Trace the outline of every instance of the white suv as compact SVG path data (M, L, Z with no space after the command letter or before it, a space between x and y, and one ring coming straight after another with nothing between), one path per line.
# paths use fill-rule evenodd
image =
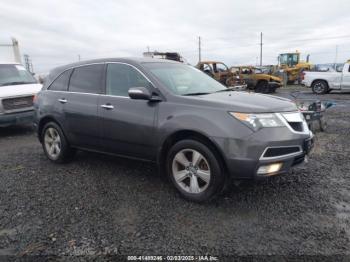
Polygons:
M36 93L39 92L42 86L38 84L34 77L20 64L16 63L0 63L0 127L2 127L19 124L29 123L33 121L34 112L33 103L33 99Z

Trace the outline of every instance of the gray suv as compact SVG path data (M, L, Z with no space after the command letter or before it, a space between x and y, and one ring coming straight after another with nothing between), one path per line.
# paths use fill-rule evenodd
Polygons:
M35 125L46 156L53 162L61 163L71 159L77 149L101 152L158 163L160 172L167 175L181 195L193 201L204 201L219 193L230 180L255 179L263 178L287 172L292 166L303 162L313 144L312 134L295 104L285 99L260 94L232 91L192 66L170 61L144 58L142 59L104 59L81 62L57 68L51 71L42 89L36 97L35 104L36 116Z

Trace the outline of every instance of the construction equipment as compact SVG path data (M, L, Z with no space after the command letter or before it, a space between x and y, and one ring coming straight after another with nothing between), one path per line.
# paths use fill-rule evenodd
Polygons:
M282 79L278 77L263 72L262 69L251 66L235 66L230 68L231 73L242 81L247 85L248 89L251 89L259 93L275 93L276 89L282 87Z
M196 67L197 68L212 77L216 80L227 86L234 86L236 83L236 78L234 75L224 63L216 61L202 61L197 64Z
M287 75L287 83L295 83L295 81L298 81L299 85L301 82L301 74L303 71L307 71L311 69L313 65L309 63L309 55L307 55L306 60L307 61L301 61L300 58L300 52L297 51L293 53L283 53L278 56L278 63L279 69L282 69Z
M153 58L164 59L176 61L184 63L188 63L187 62L179 53L175 52L161 52L156 51L152 52L144 52L143 55L145 57L149 57Z

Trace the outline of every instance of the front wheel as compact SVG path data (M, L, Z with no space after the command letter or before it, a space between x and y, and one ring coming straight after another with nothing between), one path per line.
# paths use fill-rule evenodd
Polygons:
M172 182L181 195L190 201L201 202L209 200L222 190L225 180L223 171L221 167L219 157L205 144L195 140L181 140L173 146L168 153L167 162L167 172Z
M44 152L47 157L52 161L58 163L62 163L66 162L72 158L75 152L75 150L70 147L60 127L54 122L48 122L44 127L41 134L41 140Z

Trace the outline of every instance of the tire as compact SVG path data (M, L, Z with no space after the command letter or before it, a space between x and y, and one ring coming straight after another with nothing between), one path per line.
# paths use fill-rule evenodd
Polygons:
M266 81L259 81L256 86L255 91L255 92L260 93L265 93L263 94L269 93L269 91L268 82Z
M187 139L178 142L171 147L168 153L166 161L167 170L167 174L175 187L179 191L182 196L188 200L196 202L201 202L208 201L222 191L225 180L225 175L217 155L204 143L191 139ZM192 163L194 161L197 163Z
M317 80L313 82L311 87L313 92L313 93L318 94L326 94L328 91L328 85L326 81L322 80Z
M62 130L59 125L54 122L50 122L46 124L42 130L41 135L41 141L44 152L48 159L56 163L63 163L67 162L72 159L76 151L70 147L68 142Z

